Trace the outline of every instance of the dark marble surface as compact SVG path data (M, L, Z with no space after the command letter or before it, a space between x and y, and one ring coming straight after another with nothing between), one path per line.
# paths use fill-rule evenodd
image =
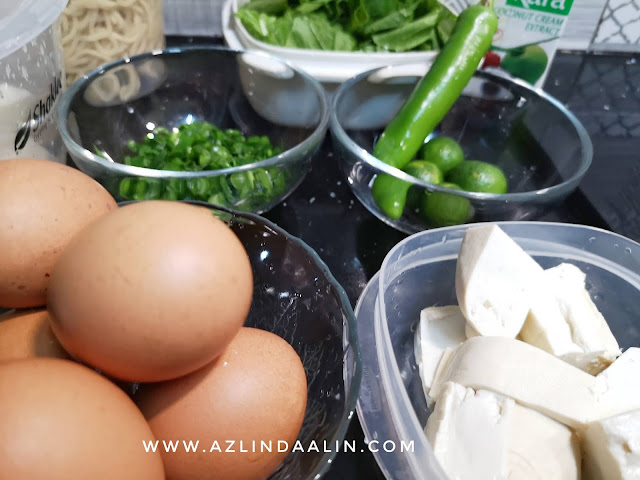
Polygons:
M640 242L640 193L638 189L640 182L640 56L627 55L587 55L561 54L553 65L550 78L545 89L567 104L583 123L590 135L594 148L593 164L581 184L581 189L606 222L609 229Z
M636 240L640 240L640 194L635 187L640 184L640 64L636 64L634 57L627 55L592 55L563 52L557 55L546 84L545 89L564 103L578 116L589 132L594 146L593 165L578 190L561 205L541 220L586 224L615 231ZM354 306L368 281L379 268L387 252L406 235L385 225L366 210L352 194L338 169L338 159L334 155L328 138L314 161L312 171L301 185L286 201L269 212L265 216L304 241L317 251L343 286ZM347 440L355 440L363 446L365 453L341 453L337 457L326 479L384 479L372 455L364 447L363 434L356 417L348 430Z

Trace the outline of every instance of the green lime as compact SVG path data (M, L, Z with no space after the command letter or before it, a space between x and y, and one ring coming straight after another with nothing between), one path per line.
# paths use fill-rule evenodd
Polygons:
M432 162L421 160L416 160L409 163L403 170L406 173L425 182L436 184L440 184L443 180L443 174L439 167Z
M421 154L421 158L433 163L445 174L459 164L463 162L464 158L464 154L462 149L458 143L452 138L443 136L431 139L422 147Z
M448 173L447 177L447 181L458 185L464 190L472 192L478 192L502 194L507 193L508 186L506 177L500 168L494 165L480 161L469 160L463 162Z
M463 224L469 220L472 212L470 201L466 198L451 193L437 192L424 194L421 205L420 212L428 222L436 226L449 226ZM444 183L440 186L460 190L458 185L451 183Z
M434 163L420 160L416 160L409 163L403 170L410 175L426 182L438 185L443 182L443 175L439 168ZM412 210L418 209L420 204L421 198L424 192L424 189L418 186L412 186L407 193L407 198L406 207Z

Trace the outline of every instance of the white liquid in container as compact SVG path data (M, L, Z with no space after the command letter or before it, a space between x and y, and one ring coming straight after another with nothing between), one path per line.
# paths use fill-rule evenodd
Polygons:
M66 84L58 18L68 0L26 0L14 4L10 7L6 4L0 10L0 160L25 157L46 159L66 163L66 152L55 123L54 110Z

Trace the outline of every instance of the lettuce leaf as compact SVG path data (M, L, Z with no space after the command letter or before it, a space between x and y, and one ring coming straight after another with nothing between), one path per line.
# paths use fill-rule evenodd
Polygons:
M436 35L435 28L438 22L440 11L435 9L426 15L418 19L394 29L383 33L373 35L372 39L375 44L385 50L397 52L402 52L411 50L421 45L425 44L432 49L438 49L438 41Z
M240 8L236 15L250 34L257 39L274 45L306 49L373 52L378 51L401 52L415 50L437 50L447 41L455 24L456 17L434 0L252 0Z

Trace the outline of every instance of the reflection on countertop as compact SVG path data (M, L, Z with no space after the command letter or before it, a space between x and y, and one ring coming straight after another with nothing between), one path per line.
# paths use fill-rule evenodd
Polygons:
M622 54L599 55L571 53L559 53L556 58L545 86L547 91L565 103L583 123L590 135L594 146L594 157L592 166L581 184L582 191L605 221L609 229L640 242L640 193L637 188L640 183L640 55Z

